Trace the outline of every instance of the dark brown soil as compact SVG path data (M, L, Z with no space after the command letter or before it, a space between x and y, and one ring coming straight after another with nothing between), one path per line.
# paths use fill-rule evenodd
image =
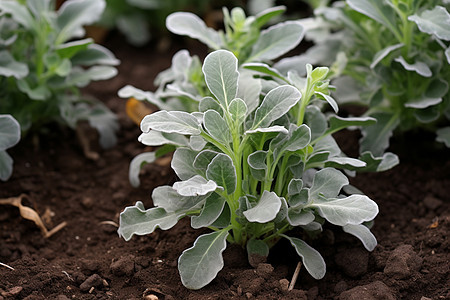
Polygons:
M450 228L450 151L435 144L430 136L421 132L397 138L391 150L399 154L403 163L391 171L377 174L360 174L351 182L379 204L380 212L372 229L380 245L371 253L367 252L358 240L331 226L327 226L319 239L308 241L322 253L327 264L327 275L320 282L313 279L302 269L294 290L286 291L299 259L291 247L283 241L273 248L267 264L253 268L248 264L244 250L230 245L224 253L225 267L211 284L198 291L192 291L182 287L177 270L177 259L183 250L191 246L201 231L191 229L187 220L183 220L174 228L168 231L157 230L153 235L133 238L129 243L118 237L115 226L102 221L118 222L119 213L126 207L142 200L147 208L152 205L150 195L154 187L172 182L176 179L169 167L156 164L146 166L142 176L142 186L137 189L131 187L128 181L128 165L134 156L146 150L137 140L139 128L128 119L125 113L125 100L116 97L118 89L128 83L146 90L153 89L152 81L156 74L170 65L170 59L176 49L159 52L153 47L134 49L117 40L111 40L107 45L122 61L118 76L110 81L91 85L87 91L103 101L118 115L121 126L118 146L102 152L99 161L92 161L85 157L74 132L54 126L37 139L30 136L9 152L13 156L15 164L13 177L7 183L0 183L0 198L28 194L27 204L43 215L46 210L50 210L51 220L46 224L49 229L65 220L67 226L48 239L44 239L35 224L21 218L17 208L9 206L0 206L0 262L11 266L14 270L0 265L0 299L267 299L434 299L450 299L449 267L450 263L448 232ZM344 150L352 152L359 135L355 131L338 134L338 139Z

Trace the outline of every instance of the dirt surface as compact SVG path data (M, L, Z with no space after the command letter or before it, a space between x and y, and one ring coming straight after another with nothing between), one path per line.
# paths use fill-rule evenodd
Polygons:
M13 268L0 265L0 299L274 299L398 299L425 300L450 299L449 282L450 253L448 235L450 227L449 191L450 181L450 151L434 143L431 136L422 132L413 133L396 139L390 150L400 155L402 164L390 171L377 174L360 174L350 181L379 204L380 211L372 230L380 243L372 253L367 252L360 242L337 227L327 226L319 239L307 241L321 252L327 264L327 273L324 279L315 281L303 268L293 291L287 290L299 258L291 246L282 241L274 247L267 263L254 268L248 264L245 250L230 245L224 253L225 267L211 284L198 291L191 291L182 286L177 269L177 259L181 252L192 245L197 236L207 231L191 229L186 219L168 231L157 231L150 236L134 237L129 243L118 237L114 224L123 208L142 200L147 208L152 205L150 197L153 187L172 183L176 178L164 162L147 166L143 171L141 188L135 189L128 183L128 168L131 158L147 149L137 141L140 129L128 119L125 113L125 101L116 96L118 89L128 83L148 91L152 88L153 76L170 65L170 58L177 49L171 47L159 53L154 45L140 49L131 48L119 40L108 40L107 45L122 61L117 77L106 82L92 84L87 91L103 101L117 114L121 125L118 145L112 149L100 152L101 158L95 162L86 158L74 132L54 126L38 137L30 136L9 152L13 156L15 164L13 177L7 183L0 183L0 199L27 194L24 203L47 217L46 225L49 229L65 221L68 225L46 240L34 223L21 218L17 208L10 206L0 206L0 262ZM337 135L340 145L350 154L354 155L358 132L345 132ZM205 53L201 47L197 52Z

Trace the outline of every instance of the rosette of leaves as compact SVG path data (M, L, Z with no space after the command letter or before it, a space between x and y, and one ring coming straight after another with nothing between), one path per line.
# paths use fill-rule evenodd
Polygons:
M227 8L223 8L225 31L217 31L210 28L198 17L192 13L178 12L169 15L166 21L167 28L173 33L190 36L204 43L212 50L225 49L233 52L240 62L263 62L268 63L286 53L298 45L302 39L304 34L303 28L298 22L288 21L276 24L264 30L260 30L268 21L284 12L285 7L281 6L268 9L255 16L246 17L244 11L238 7L232 9L230 13ZM200 99L212 95L205 83L200 60L197 56L191 56L187 50L181 50L173 56L171 68L160 73L155 80L155 84L159 88L154 92L143 91L137 88L127 85L119 91L119 96L123 98L133 98L151 103L161 109L169 111L178 110L189 112L197 111ZM264 88L260 80L253 77L253 72L245 69L240 69L241 74L238 94L241 98L245 94L258 98L260 90ZM158 155L166 153L164 150L159 153L149 152L137 156L131 163L129 175L131 184L135 187L139 185L139 171L142 164L152 162ZM139 139L149 146L161 146L166 139L155 132L155 138ZM179 140L174 144L179 147ZM209 104L204 102L204 106Z
M437 140L450 146L450 97L448 92L450 81L450 18L448 1L364 0L349 0L334 3L332 7L321 7L315 10L316 17L302 21L307 32L306 37L311 39L317 44L303 55L294 60L298 62L305 61L331 66L336 78L332 83L338 87L335 97L340 103L351 102L365 106L369 109L364 115L375 117L378 124L364 128L361 142L361 151L369 150L379 156L388 148L390 138L395 130L400 132L419 127L436 131ZM279 64L294 63L293 59Z
M379 211L376 203L363 194L352 194L347 176L341 170L348 172L363 169L376 169L391 163L388 159L376 159L369 155L360 159L348 158L339 148L331 134L349 126L371 125L376 121L371 117L347 118L323 114L315 102L328 103L337 110L336 102L329 96L327 75L328 69L307 67L307 78L302 78L292 71L284 84L277 85L267 92L257 92L258 98L248 94L239 99L240 71L237 58L228 50L217 50L207 56L202 68L206 84L212 96L203 97L196 112L162 110L146 116L142 122L143 140L157 131L166 139L166 143L180 145L175 151L171 165L180 180L171 186L161 186L154 189L152 196L154 207L146 210L142 202L126 208L120 215L119 235L128 241L134 235L150 234L158 228L164 230L171 229L182 217L190 217L192 228L208 227L212 232L199 236L192 247L184 251L177 262L183 285L191 289L199 289L212 281L223 266L222 254L228 243L235 243L246 247L251 264L255 257L266 257L271 247L282 238L289 240L302 260L305 267L312 277L319 279L325 275L326 265L319 252L298 237L289 235L290 230L296 228L306 233L320 232L323 224L327 221L358 237L369 251L376 246L376 239L365 224L373 220ZM262 70L263 66L249 66Z
M78 121L87 121L99 132L101 145L108 148L116 142L115 132L118 126L115 115L100 102L81 95L80 89L93 80L101 80L108 79L116 75L117 71L115 67L119 62L109 50L95 43L90 39L77 39L84 35L83 26L97 21L105 8L105 0L70 0L65 2L58 11L54 11L54 1L46 0L33 0L23 1L5 0L0 3L0 113L12 114L19 122L22 131L37 130L46 123L58 121L74 129Z
M18 143L20 139L20 126L18 122L10 115L0 115L0 180L5 181L9 179L12 173L13 167L13 160L6 150L12 147Z

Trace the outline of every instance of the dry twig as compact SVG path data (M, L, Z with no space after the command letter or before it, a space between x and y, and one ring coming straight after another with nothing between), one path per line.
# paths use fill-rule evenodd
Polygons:
M288 288L288 292L289 291L293 290L294 287L298 277L299 272L301 268L301 264L302 265L300 261L299 261L294 272L292 279Z

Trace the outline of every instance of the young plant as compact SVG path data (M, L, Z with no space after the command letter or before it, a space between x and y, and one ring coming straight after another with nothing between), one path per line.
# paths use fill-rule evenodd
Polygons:
M318 63L324 65L331 65L336 78L332 83L337 86L336 99L340 102L354 102L368 107L367 115L377 119L377 124L364 128L361 143L361 151L369 150L379 156L389 147L389 140L395 130L406 131L418 127L427 128L436 132L438 141L450 146L450 97L448 92L450 81L450 18L448 2L434 0L428 1L384 0L349 0L336 2L332 7L322 7L315 10L316 18L303 21L308 36L317 44L297 60ZM438 129L442 124L448 124L445 128Z
M7 149L12 147L18 143L20 139L20 126L18 122L10 115L0 115L0 180L5 181L9 179L12 173L13 167L13 161L6 151Z
M167 28L175 34L187 35L204 43L213 50L226 49L234 53L241 63L246 62L264 62L268 63L286 53L299 44L303 37L303 27L296 22L290 21L279 23L261 31L262 27L272 18L282 13L286 9L281 6L266 10L255 16L246 17L242 8L232 8L231 13L223 7L225 32L209 29L202 20L192 13L178 12L169 15L166 21ZM173 56L171 68L160 73L154 81L158 88L155 92L145 92L129 85L126 86L119 91L119 96L123 98L133 97L139 100L147 101L161 109L169 111L176 110L190 112L197 111L200 100L212 95L205 83L200 60L197 56L190 56L188 50L181 50ZM240 69L239 86L238 94L241 98L247 94L257 98L262 87L261 80L254 78L251 71L244 69ZM142 164L152 162L160 154L166 153L164 150L159 153L147 152L136 157L131 163L129 175L131 184L135 187L139 185L139 171ZM159 146L167 142L165 137L159 132L155 132L146 138L140 137L140 141L149 146ZM185 146L178 140L171 143L176 146ZM209 105L205 101L203 105Z
M222 253L228 243L235 243L247 248L250 263L256 264L255 257L267 257L270 248L281 238L288 239L302 260L306 270L318 280L325 275L326 265L320 254L303 240L289 232L295 227L306 234L320 232L327 221L358 237L370 252L378 243L365 223L374 219L378 212L376 203L363 194L353 194L347 176L336 168L345 170L376 169L393 163L385 159L374 159L369 153L363 158L368 161L346 157L339 148L331 134L349 126L371 125L376 121L372 118L342 118L332 114L328 118L315 103L329 103L337 110L336 102L329 96L327 75L328 68L313 68L308 64L306 79L291 71L288 79L275 72L271 74L286 81L266 92L257 91L239 98L241 68L234 54L226 50L217 50L206 56L202 69L206 85L211 95L201 99L198 111L193 112L161 110L146 116L141 123L143 134L142 140L156 131L165 138L165 143L181 145L175 151L171 165L181 181L154 189L152 196L154 207L146 210L142 202L127 208L120 215L119 235L128 241L134 235L150 234L157 228L164 230L171 229L182 217L190 217L192 228L208 227L212 232L199 236L192 247L184 251L177 262L183 285L191 289L199 289L212 281L223 266Z
M78 121L86 120L99 131L100 142L103 147L109 147L115 144L115 132L118 126L115 115L100 102L82 96L80 88L85 86L92 80L101 80L110 78L116 75L117 71L113 66L120 63L110 51L100 45L94 44L92 39L76 40L84 34L83 26L98 20L105 6L104 0L70 0L65 2L58 11L54 11L54 1L46 0L35 0L21 1L5 0L0 2L0 113L12 114L19 122L23 132L35 130L50 122L57 121L74 128Z

